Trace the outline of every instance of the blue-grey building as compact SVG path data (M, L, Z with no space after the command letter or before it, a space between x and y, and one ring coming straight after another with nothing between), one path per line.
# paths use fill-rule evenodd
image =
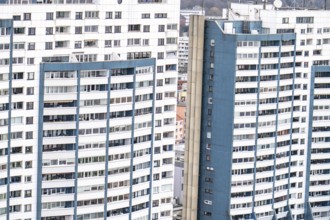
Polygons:
M225 10L223 19L206 19L202 16L192 16L190 28L189 79L186 140L184 200L183 219L189 220L198 219L234 220L253 219L285 220L289 219L300 220L320 219L325 220L330 218L330 153L330 122L328 117L330 105L330 45L329 12L322 10L282 10L272 5L232 4L230 9Z

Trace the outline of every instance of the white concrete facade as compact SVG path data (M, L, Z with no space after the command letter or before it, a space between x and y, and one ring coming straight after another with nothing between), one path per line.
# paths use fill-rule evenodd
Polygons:
M328 106L329 99L321 99L320 95L330 94L328 89L314 88L313 80L313 66L330 66L330 18L329 11L319 10L277 10L269 4L264 11L261 5L237 4L232 3L229 20L262 21L263 32L268 34L291 33L296 33L296 40L295 47L282 45L280 51L282 55L281 60L282 65L280 71L281 78L279 95L283 100L278 105L279 110L277 128L277 144L280 142L284 143L290 140L289 134L285 134L291 121L295 121L291 130L291 141L298 143L292 145L289 152L290 145L284 145L276 150L276 181L275 186L262 184L257 184L255 189L257 193L255 200L260 201L255 209L256 217L262 219L272 219L271 206L262 204L267 204L267 199L271 199L271 191L275 191L274 197L276 204L273 205L278 219L283 219L287 218L285 202L279 202L289 190L289 201L292 219L309 219L305 212L311 205L313 218L324 220L330 218L329 207L329 172L330 166L328 152L330 143L326 141L328 124L325 110ZM237 49L237 65L246 65L258 62L258 45L254 45L253 42L243 42ZM265 138L259 142L257 153L257 169L267 169L267 163L274 152L272 148L274 141L270 138ZM261 77L270 78L273 70L266 70L273 64L277 62L277 58L272 58L271 54L279 51L277 46L262 47L262 55L261 62L266 69L261 71ZM246 138L254 133L255 128L248 128L251 121L244 117L236 117L234 135ZM254 109L252 102L257 98L246 94L244 95L236 95L235 113L247 112ZM275 97L277 85L268 82L260 82L259 100ZM275 116L259 116L258 133L268 133L277 125L272 125ZM233 169L241 170L239 161L249 161L249 153L245 153L243 160L243 155L239 150L234 156ZM243 206L241 198L233 199L233 203L231 212L236 215L243 212ZM288 106L284 100L291 92L285 89L293 86L295 101L292 107ZM242 82L236 82L236 88L248 88L252 86L252 82ZM259 105L259 111L266 111L275 107L275 104ZM234 141L234 146L250 145L249 140ZM251 76L251 71L238 71L237 76ZM232 190L236 192L246 191L246 187L236 186ZM326 83L328 78L315 78L315 83ZM257 174L257 178L268 178L267 171ZM288 177L283 176L290 172L291 178L289 187L285 181ZM294 69L289 68L286 64L294 61L296 64ZM243 175L234 174L233 180L239 181ZM293 70L295 73L295 82L288 78ZM311 152L308 151L308 141L312 137ZM310 105L310 99L314 99L314 113ZM310 128L313 136L308 138ZM285 165L290 158L290 167ZM310 182L305 178L310 175ZM284 111L293 107L288 113ZM246 162L244 168L249 166ZM283 181L277 179L284 177ZM287 153L291 152L291 158ZM323 143L321 148L319 142Z
M174 157L177 80L179 16L179 2L175 0L159 0L89 1L73 2L69 0L35 4L0 4L0 20L14 18L12 81L11 114L11 138L7 138L8 130L8 122L9 84L9 52L10 36L5 33L6 29L0 27L0 162L0 219L30 220L37 219L38 212L42 220L101 219L128 219L133 220L160 219L172 219L172 208L174 165ZM44 76L44 107L39 108L40 64L50 62L97 62L141 59L156 58L156 66L142 66L136 69L136 78L127 74L124 66L113 72L111 77L110 122L109 146L105 145L105 135L107 103L108 72L102 68L91 71L80 71L80 88L77 83L77 71L47 71ZM39 110L43 110L43 137L37 136L40 120ZM42 162L42 187L38 189L38 166ZM10 167L10 200L7 194L8 180L7 171ZM74 154L75 137L79 137L78 142L78 155ZM11 140L10 166L8 162L8 139ZM134 138L134 153L127 143ZM38 140L42 138L42 152L38 152ZM80 103L74 103L78 90L80 94ZM132 125L132 115L125 113L134 111L134 125ZM105 172L105 163L108 159L108 173ZM41 204L38 204L38 193L41 193ZM156 76L153 92L153 72ZM76 122L79 118L79 131L77 131ZM130 87L135 82L135 93ZM38 160L38 153L42 155L42 161ZM103 212L107 202L107 213ZM109 155L104 154L109 147ZM75 177L75 165L78 169ZM5 202L9 200L10 208ZM80 110L77 116L77 105ZM150 143L154 140L153 149ZM154 119L152 115L153 109L155 113ZM104 182L108 175L108 183ZM131 106L134 101L135 109ZM73 208L77 204L76 212Z

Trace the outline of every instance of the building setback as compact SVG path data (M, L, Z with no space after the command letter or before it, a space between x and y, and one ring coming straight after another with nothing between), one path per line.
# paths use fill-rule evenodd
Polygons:
M177 79L177 44L179 29L179 3L175 0L126 0L122 1L90 0L73 1L69 0L42 1L40 2L8 1L0 3L0 188L0 219L30 220L113 219L123 220L172 219L172 210L176 105Z
M184 201L183 220L203 219L231 220L248 219L308 220L312 219L325 220L330 218L330 132L329 110L330 103L330 12L323 10L300 10L276 9L273 5L241 4L232 3L230 9L224 12L225 19L206 19L202 16L191 16L189 47L188 88L187 128L186 135Z

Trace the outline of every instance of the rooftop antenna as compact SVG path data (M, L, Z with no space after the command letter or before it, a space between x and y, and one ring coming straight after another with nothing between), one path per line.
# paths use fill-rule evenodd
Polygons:
M231 5L230 0L228 0L227 5L227 19L229 19L229 12ZM239 2L240 4L240 0L239 0Z
M205 0L203 0L202 3L202 12L204 16L205 14L204 8L205 6Z
M324 10L327 10L327 0L324 0Z
M263 8L265 11L266 8L267 0L262 0L263 4Z
M297 0L293 0L291 6L292 7L295 9L300 6L297 4Z

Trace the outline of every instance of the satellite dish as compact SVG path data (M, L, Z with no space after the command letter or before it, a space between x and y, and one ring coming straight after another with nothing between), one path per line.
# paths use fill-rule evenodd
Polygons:
M281 0L275 0L273 4L276 9L277 7L277 9L282 7L283 4Z

